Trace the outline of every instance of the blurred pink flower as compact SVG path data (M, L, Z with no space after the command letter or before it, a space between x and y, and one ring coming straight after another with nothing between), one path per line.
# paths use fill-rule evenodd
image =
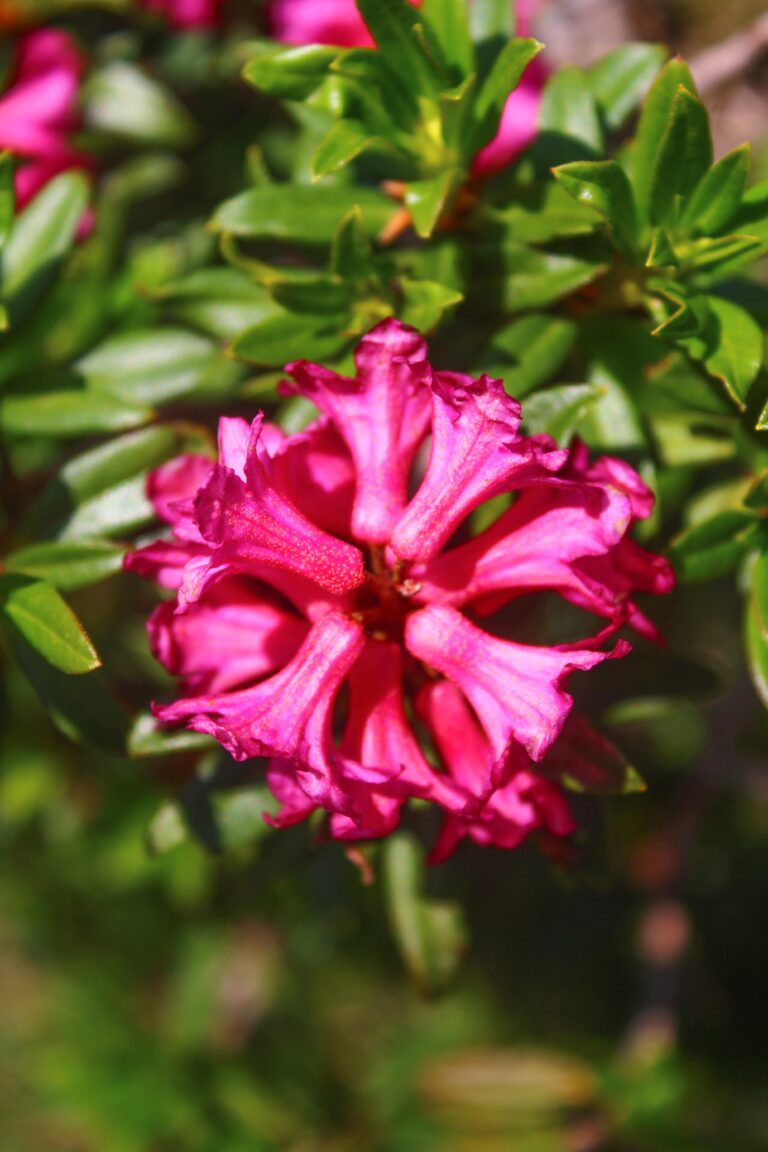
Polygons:
M267 780L281 807L274 824L290 825L322 807L334 839L353 840L384 836L394 829L409 798L430 801L446 814L434 858L444 858L462 836L511 849L535 829L562 838L574 828L556 773L541 771L557 753L575 775L583 766L558 739L572 710L566 679L629 650L623 640L607 652L602 643L626 622L650 631L631 598L636 589L662 594L673 585L669 566L627 539L633 522L649 514L653 497L627 464L608 458L590 463L582 446L562 451L548 437L520 435L521 410L499 381L432 370L420 334L393 319L379 324L358 344L354 379L301 360L290 365L284 390L313 400L321 415L306 431L288 437L262 420L221 419L218 464L198 455L179 458L152 473L147 492L172 534L128 556L126 567L176 592L148 622L152 649L169 672L181 678L182 699L154 708L159 721L211 734L238 760L269 756ZM478 621L511 599L542 590L556 593L603 619L597 636L554 646L526 645L484 630ZM482 534L468 536L469 515L489 499L509 492L516 498Z
M142 5L146 8L157 12L163 15L171 26L178 29L187 29L215 27L219 21L223 0L141 0Z
M374 47L374 42L353 0L275 0L271 9L272 29L276 39L285 43L298 45L314 43L343 47ZM496 137L478 153L474 160L473 171L476 175L490 175L508 166L535 138L542 91L547 73L540 59L536 59L528 67L519 85L508 98ZM517 36L529 36L534 3L530 0L517 0ZM410 0L416 7L422 0Z
M71 136L77 125L77 104L82 67L82 58L73 40L62 31L43 29L29 34L20 41L7 91L0 96L0 150L6 150L23 160L16 174L16 192L20 206L24 205L57 174L70 168L86 168L89 162L71 145Z

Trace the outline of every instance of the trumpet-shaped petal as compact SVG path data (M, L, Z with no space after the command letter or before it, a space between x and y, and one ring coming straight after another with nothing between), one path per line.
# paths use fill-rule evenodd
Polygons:
M409 473L417 449L424 437L430 418L430 400L420 367L426 359L426 345L418 333L393 320L387 320L376 326L360 343L355 353L356 379L350 379L301 360L287 366L299 392L313 401L324 414L334 421L349 450L356 467L357 479L351 526L355 538L381 544L386 543L406 504Z
M363 557L358 549L325 533L308 520L273 483L270 458L260 444L260 420L256 420L252 430L244 480L224 466L217 464L209 481L199 492L195 502L195 517L201 535L213 548L208 565L186 573L181 595L186 603L194 602L211 583L225 572L243 572L258 576L270 568L283 569L307 578L332 594L340 595L363 582Z
M492 792L480 810L469 805L463 812L447 811L438 839L430 856L430 862L438 863L450 856L461 839L467 836L479 844L514 850L531 833L540 829L559 837L570 836L575 830L575 824L561 789L531 773L530 762L521 752L516 755L515 770L508 783ZM478 779L488 774L493 760L491 745L472 713L459 689L448 681L432 681L422 689L417 700L417 711L429 728L436 746L450 774L471 796L475 794Z
M437 554L464 518L483 502L499 494L543 478L563 465L567 457L566 453L548 448L531 438L519 436L520 405L506 394L501 381L482 376L477 380L457 374L443 372L434 374L432 385L433 418L431 455L424 480L397 524L391 538L392 548L401 559L427 561Z
M323 418L299 434L289 438L272 455L272 467L276 482L305 516L325 531L344 537L352 535L351 523L355 486L355 467L345 444L332 422Z
M611 655L623 655L629 648L624 642L611 654L587 649L533 647L497 639L480 630L452 607L433 606L424 609L409 618L406 630L406 646L413 655L441 673L461 688L475 710L490 741L496 768L501 769L513 743L522 745L534 761L540 760L557 737L572 706L572 699L561 686L571 671L591 669Z
M152 652L170 674L181 677L185 693L218 693L249 684L280 669L291 660L307 635L308 623L269 600L268 590L241 579L223 580L186 613L178 613L173 602L165 602L156 609L148 625Z

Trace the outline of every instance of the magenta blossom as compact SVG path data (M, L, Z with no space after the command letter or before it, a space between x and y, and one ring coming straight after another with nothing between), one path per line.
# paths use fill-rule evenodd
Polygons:
M20 40L8 89L0 97L0 150L6 150L22 159L16 175L16 195L22 207L56 175L71 168L87 167L87 160L71 145L71 136L77 125L76 111L83 60L72 39L66 33L46 28L32 33Z
M374 43L354 0L274 0L272 7L272 30L276 39L285 43L299 45L315 43L341 47L373 47ZM473 165L474 175L490 175L508 166L535 138L542 91L546 77L546 69L539 60L534 60L527 69L519 85L508 98L496 137L476 155ZM533 0L518 0L516 7L518 36L529 36ZM422 0L410 0L417 8Z
M154 655L181 681L182 699L154 707L160 722L212 734L237 760L268 757L267 781L281 807L274 824L289 825L323 808L332 837L350 841L383 836L394 830L409 799L431 802L445 814L435 858L445 857L461 837L512 849L534 830L562 838L574 828L551 758L559 756L574 775L585 752L568 752L569 676L629 651L625 640L606 651L602 643L624 624L651 630L632 600L635 590L663 593L673 584L669 567L627 538L632 523L650 513L651 493L627 465L607 457L591 465L582 446L562 451L548 437L520 435L521 408L496 380L433 370L419 333L392 319L371 330L356 349L354 379L301 360L288 366L289 390L312 400L321 416L303 432L288 437L262 420L221 419L218 462L190 455L164 465L149 478L149 497L173 533L128 556L125 566L176 593L153 614L148 627ZM563 597L602 620L597 636L538 647L504 637L504 615L488 632L481 621L512 599L545 590ZM471 536L469 515L491 497L506 496L508 506L483 533Z
M168 23L176 29L184 30L215 27L219 22L223 0L141 0L143 7L157 12L164 16Z

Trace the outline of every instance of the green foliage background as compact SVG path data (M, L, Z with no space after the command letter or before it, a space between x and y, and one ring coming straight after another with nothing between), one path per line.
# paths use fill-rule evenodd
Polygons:
M0 189L2 512L4 667L0 745L0 979L5 1007L0 1032L0 1149L76 1152L420 1152L573 1152L757 1151L768 1141L765 1095L768 819L765 767L768 650L764 329L768 308L760 261L768 249L768 184L751 175L745 147L713 162L707 119L686 66L658 46L631 44L590 69L564 68L548 81L538 141L514 168L483 184L470 180L471 166L536 45L513 39L507 4L476 1L471 27L459 0L426 0L420 17L401 0L360 0L381 51L287 50L259 37L255 6L234 4L223 34L177 36L127 4L27 4L28 14L76 32L90 52L81 142L99 158L93 236L75 242L89 190L82 176L64 174L14 220L9 162ZM619 677L597 670L579 701L621 745L647 792L573 799L583 829L574 860L545 862L532 845L510 855L463 846L451 863L423 876L420 847L435 831L421 813L392 848L369 858L376 883L306 827L272 835L260 819L267 800L250 767L236 767L202 739L158 733L145 713L150 698L173 690L147 653L143 625L154 595L119 570L125 548L154 526L143 488L146 470L186 449L210 451L216 416L267 407L290 430L311 418L305 404L274 398L281 364L298 355L344 366L357 337L392 313L429 332L438 364L497 373L523 402L527 428L628 456L658 492L659 507L644 542L672 553L681 587L651 611L669 641L663 653L641 644ZM543 604L517 622L537 634L562 625ZM637 786L628 768L615 782L618 791Z

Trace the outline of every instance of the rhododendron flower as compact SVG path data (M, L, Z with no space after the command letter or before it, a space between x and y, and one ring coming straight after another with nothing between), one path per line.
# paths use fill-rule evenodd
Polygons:
M498 380L433 370L419 333L392 319L379 324L358 344L354 379L302 360L289 365L284 390L310 398L321 414L305 431L288 437L258 415L251 425L234 417L220 420L218 463L201 456L183 456L151 474L148 491L158 515L173 532L127 557L126 566L176 593L156 610L148 625L153 652L170 673L180 677L182 698L154 708L160 722L211 734L238 760L268 757L266 778L281 808L273 823L287 826L323 808L332 837L346 841L391 833L411 798L434 804L445 814L434 858L443 858L462 837L511 849L534 830L561 838L574 827L551 757L578 775L585 748L570 755L566 727L572 707L567 680L629 650L623 639L606 649L605 643L624 623L651 630L633 601L635 590L663 593L673 584L669 567L627 538L633 522L649 514L653 497L630 467L609 457L591 463L582 445L562 451L547 437L520 434L521 408ZM598 634L544 647L506 636L503 611L490 632L482 622L512 599L543 590L564 598L599 618ZM470 514L492 497L506 495L509 505L484 532L472 537Z
M15 180L17 198L21 207L55 176L70 168L87 167L87 160L71 145L71 136L77 124L76 108L82 69L82 59L74 41L64 33L50 28L31 33L22 39L18 48L9 86L0 97L0 150L6 150L23 159Z
M374 43L354 0L274 0L271 11L272 29L276 39L285 43L299 45L315 43L341 47L373 47ZM544 66L538 58L529 65L520 83L507 100L496 137L476 155L473 165L473 173L490 175L508 166L535 138L542 91L547 74ZM518 0L516 7L516 28L518 36L529 36L533 5L532 0ZM420 0L410 0L416 6L420 6Z
M143 7L156 11L164 16L167 21L172 27L183 30L188 29L215 27L219 21L223 0L141 0Z

